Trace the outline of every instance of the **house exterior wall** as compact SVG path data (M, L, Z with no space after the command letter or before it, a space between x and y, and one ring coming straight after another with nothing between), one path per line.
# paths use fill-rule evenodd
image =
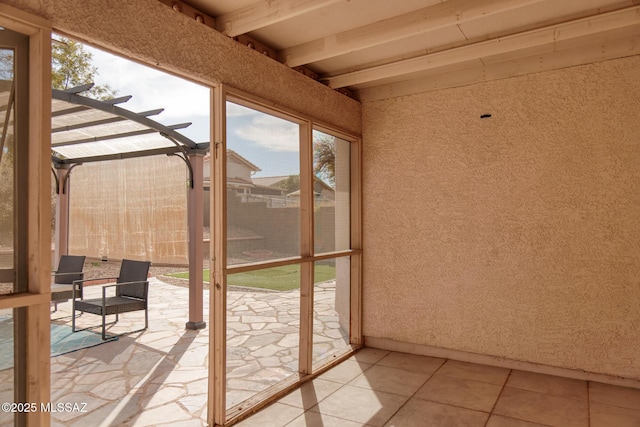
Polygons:
M206 85L223 83L274 103L310 116L325 123L351 132L360 133L361 125L361 110L358 102L338 93L267 57L238 43L216 31L187 17L156 0L38 0L2 0L9 5L51 19L55 30L161 69L181 75Z
M627 58L458 88L383 100L363 104L364 261L363 292L363 323L366 336L609 375L640 379L640 354L638 350L640 323L640 146L640 55ZM493 117L481 119L487 112Z

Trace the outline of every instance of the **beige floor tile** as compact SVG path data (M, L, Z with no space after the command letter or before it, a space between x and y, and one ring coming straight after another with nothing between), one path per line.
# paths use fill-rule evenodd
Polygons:
M279 403L276 402L241 422L235 425L238 427L282 427L303 413L302 409Z
M425 356L409 354L406 353L392 352L378 362L378 365L408 370L414 372L418 372L428 374L433 374L445 361L445 359L436 358Z
M513 370L505 386L541 393L581 400L586 400L588 395L587 388L587 382L579 380L548 375L523 371Z
M600 383L592 382L589 385L589 393L590 401L615 406L631 409L636 409L640 408L640 389L627 388Z
M441 368L437 371L436 375L444 375L476 381L499 385L503 385L507 379L509 373L509 369L489 366L451 360L447 360Z
M312 411L355 422L377 426L381 426L405 403L408 398L403 396L346 385L336 392L320 402L318 406L311 409Z
M491 412L502 389L502 386L442 375L435 375L416 393L415 397L423 399L480 411Z
M495 414L557 427L588 427L588 408L587 401L582 401L512 388L505 387L494 409Z
M613 406L605 405L597 403L591 403L590 408L590 415L591 427L636 427L640 426L640 410L635 410Z
M390 351L372 348L366 347L361 349L354 355L349 359L359 362L367 363L372 364L378 363L379 361L390 353Z
M395 416L385 424L385 427L422 427L426 426L433 427L484 427L488 417L487 413L480 412L467 409L455 407L434 402L429 402L414 398L401 408Z
M547 427L543 424L541 424L525 421L519 420L512 418L506 417L499 415L492 415L487 423L486 427Z
M319 378L344 384L349 382L364 372L372 366L374 365L371 364L347 360L334 367L320 376Z
M288 427L363 427L369 425L350 421L311 411L308 411L298 417L290 423L285 426Z
M331 394L338 390L343 385L332 381L323 380L317 377L316 379L305 384L279 400L278 402L305 409L311 408Z
M417 373L408 371L401 369L376 365L367 370L348 384L350 385L407 396L413 395L425 382L429 378L428 374Z

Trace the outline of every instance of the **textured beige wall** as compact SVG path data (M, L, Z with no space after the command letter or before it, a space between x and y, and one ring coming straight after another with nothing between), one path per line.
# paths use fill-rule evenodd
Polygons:
M333 126L352 132L361 133L361 112L359 103L326 87L279 63L230 39L222 34L179 13L157 0L2 0L8 4L52 20L54 29L137 60L180 75L187 76L203 84L224 83L285 107L290 108Z
M640 378L640 56L477 85L363 104L364 178L364 335L631 378ZM491 113L493 118L479 119L482 113Z

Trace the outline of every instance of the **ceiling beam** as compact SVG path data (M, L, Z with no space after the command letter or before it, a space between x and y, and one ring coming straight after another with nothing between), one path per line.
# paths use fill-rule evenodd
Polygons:
M601 32L608 31L640 24L640 5L623 9L587 18L580 19L525 32L493 39L418 57L335 76L322 78L320 80L327 82L330 87L337 88L356 85L369 82L401 75L438 68L457 63L502 54L513 51L579 38Z
M626 33L619 38L607 38L600 42L596 48L590 43L578 47L571 45L564 49L499 62L480 65L454 71L441 72L437 70L429 71L419 77L411 79L363 89L358 92L358 99L362 102L368 102L420 93L427 92L526 75L535 72L542 72L636 55L640 55L640 31L636 31L635 35L629 37Z
M267 1L261 0L247 6L226 14L216 17L216 26L218 30L231 37L233 37L243 34L319 9L344 0L275 0Z
M402 39L470 21L542 1L545 0L488 0L482 3L475 0L450 0L440 3L401 15L332 35L296 46L281 50L279 54L280 61L291 67L298 66L331 58Z

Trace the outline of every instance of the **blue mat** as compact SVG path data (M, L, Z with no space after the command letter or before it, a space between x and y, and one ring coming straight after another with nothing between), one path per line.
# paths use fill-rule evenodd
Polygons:
M69 353L82 349L92 347L118 339L118 337L107 337L107 340L102 340L101 334L96 333L88 330L84 330L73 333L70 325L54 323L51 323L51 357ZM13 317L0 316L0 370L4 370L13 366Z

